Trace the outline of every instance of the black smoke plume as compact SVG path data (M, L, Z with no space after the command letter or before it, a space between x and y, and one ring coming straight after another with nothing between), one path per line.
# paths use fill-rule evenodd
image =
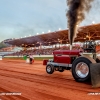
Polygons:
M91 7L91 2L94 0L67 0L67 4L69 8L68 13L67 11L66 15L68 19L68 23L69 33L69 39L71 46L73 42L76 35L77 28L77 24L78 26L82 20L85 19L85 15L87 11L88 13Z

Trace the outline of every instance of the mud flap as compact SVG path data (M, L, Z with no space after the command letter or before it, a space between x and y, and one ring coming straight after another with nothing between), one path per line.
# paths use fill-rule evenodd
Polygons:
M91 64L90 65L90 69L91 79L92 87L100 87L100 63L93 63Z

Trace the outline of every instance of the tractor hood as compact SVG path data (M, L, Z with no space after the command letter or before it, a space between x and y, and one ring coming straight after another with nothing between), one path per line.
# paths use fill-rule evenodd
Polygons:
M80 55L80 50L56 50L52 53L55 55Z

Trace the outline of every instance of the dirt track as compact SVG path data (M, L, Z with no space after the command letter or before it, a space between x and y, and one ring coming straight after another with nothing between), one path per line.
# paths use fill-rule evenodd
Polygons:
M33 65L27 64L26 65L25 61L19 60L3 60L1 61L0 62L0 100L100 100L100 88L92 88L91 84L81 83L75 82L75 81L72 76L70 71L64 71L63 73L57 72L55 72L51 75L47 74L45 70L45 66L43 64L42 66L42 61L35 61ZM98 93L98 95L94 94L96 95L90 94L92 93Z

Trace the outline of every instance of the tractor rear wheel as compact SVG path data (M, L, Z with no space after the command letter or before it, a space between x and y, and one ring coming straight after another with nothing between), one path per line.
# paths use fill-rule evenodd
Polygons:
M85 82L89 80L90 80L90 65L91 61L88 59L84 57L80 57L78 58L73 62L72 67L72 74L75 80L79 82Z
M46 71L48 74L52 74L54 71L54 66L52 64L48 64L46 67Z

